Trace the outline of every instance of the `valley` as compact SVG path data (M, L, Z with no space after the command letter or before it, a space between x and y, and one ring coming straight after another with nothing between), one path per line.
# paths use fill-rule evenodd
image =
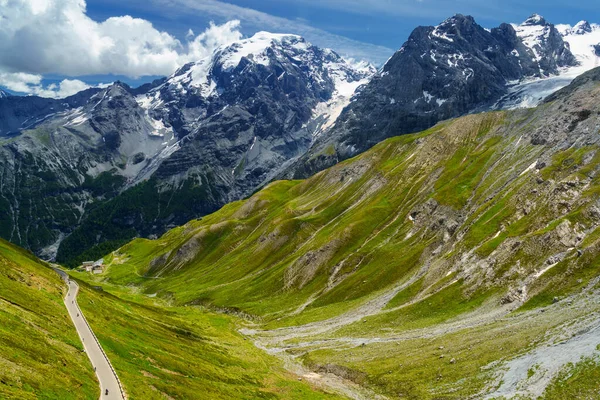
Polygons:
M227 2L177 2L143 3L144 18L127 15L96 20L115 9L135 15L137 4L97 4L80 0L29 2L18 0L0 6L0 241L0 399L84 399L173 400L178 399L527 400L600 399L600 25L583 20L573 25L549 22L575 14L572 6L562 5L564 15L536 3L551 19L533 13L521 23L502 22L515 14L464 4L475 16L457 13L445 19L412 13L406 29L397 4L375 2L345 4L334 16L335 2L295 5L262 3L260 10ZM402 33L408 38L400 47L388 48L391 21L395 35ZM387 62L372 66L367 49L379 58L389 49ZM318 14L330 31L310 25Z
M597 181L598 177L598 97L600 93L599 70L592 70L536 109L483 113L443 122L422 133L388 139L370 150L303 181L277 181L246 200L232 203L215 213L175 229L156 240L137 239L106 257L108 271L92 281L130 290L180 306L230 313L245 321L236 329L266 352L282 359L290 369L317 383L330 374L349 382L340 393L355 399L374 397L351 389L354 383L388 398L491 398L514 397L558 399L573 396L572 387L577 387L578 398L592 398L597 389L591 377L597 376L599 314ZM334 378L328 387L333 391L339 384Z

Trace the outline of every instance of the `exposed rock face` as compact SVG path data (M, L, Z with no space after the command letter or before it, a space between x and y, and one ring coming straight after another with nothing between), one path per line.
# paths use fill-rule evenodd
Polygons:
M222 182L232 188L227 198L234 199L252 192L259 185L271 179L284 163L306 152L323 125L337 117L336 102L348 100L354 89L374 72L369 66L352 67L331 50L323 50L306 43L302 38L292 35L277 35L261 32L253 37L217 51L212 58L189 64L179 70L162 85L137 99L152 117L161 119L177 132L181 148L162 164L158 172L158 177L181 181L190 176L203 175L202 169L208 164Z
M523 23L515 27L517 34L525 46L529 48L533 54L533 59L538 64L540 74L544 75L557 74L560 67L576 66L578 62L575 57L571 52L568 46L566 46L562 36L553 24L549 23L541 16L534 14ZM587 32L591 32L591 27L587 23L587 29L584 25L576 29L577 34L583 34Z
M577 65L577 61L563 41L556 28L538 16L532 16L522 25L514 27L508 24L503 24L489 31L478 25L471 16L456 15L435 27L419 27L414 30L407 41L364 88L359 91L354 100L344 111L329 134L322 137L300 161L287 172L286 176L305 177L340 160L361 152L388 137L427 129L439 121L490 107L502 96L507 93L508 84L526 78L542 77L558 72L559 67Z
M0 162L0 173L4 178L0 190L0 205L5 217L0 229L0 235L50 258L56 250L61 261L105 241L119 242L137 235L158 235L168 228L213 211L228 202L249 194L268 181L291 159L305 153L317 135L335 119L356 88L375 72L370 65L351 65L334 52L317 48L295 35L278 35L261 32L252 37L218 49L210 57L184 66L171 76L134 89L118 82L105 90L93 89L63 100L22 97L0 98L0 130L12 134L25 127L34 128L5 143L0 151L6 154ZM33 118L35 123L28 125L21 115ZM86 226L72 232L80 223ZM24 216L35 216L34 222Z
M16 134L22 130L32 128L42 123L48 119L63 111L75 108L84 104L91 96L100 91L100 89L88 89L72 96L62 99L55 99L43 98L35 96L10 96L5 92L0 90L0 138Z

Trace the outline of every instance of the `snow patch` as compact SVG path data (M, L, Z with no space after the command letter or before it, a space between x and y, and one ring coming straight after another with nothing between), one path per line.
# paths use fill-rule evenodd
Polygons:
M521 176L534 169L537 164L537 161L535 161L523 171L521 173L519 176Z
M275 34L263 31L257 33L250 38L241 40L230 45L223 49L217 50L219 61L225 70L236 68L244 57L248 58L252 58L254 63L264 65L269 65L270 61L266 50L274 44L288 44L300 50L306 50L308 45L300 36L287 34Z

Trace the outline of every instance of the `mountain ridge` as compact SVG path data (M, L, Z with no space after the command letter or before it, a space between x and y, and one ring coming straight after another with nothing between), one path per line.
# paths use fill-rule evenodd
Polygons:
M569 45L552 40L559 29L542 20L536 22L543 31L536 50L544 54L542 65L530 47L525 46L512 25L506 24L489 31L476 24L473 18L457 14L435 27L418 27L406 44L377 74L369 65L351 64L332 51L319 49L295 35L276 35L264 32L216 50L209 58L185 65L171 76L134 89L119 82L106 89L94 89L76 96L69 107L50 110L58 101L46 102L29 130L5 140L4 184L0 204L6 215L0 223L0 234L49 258L55 257L73 266L84 258L95 258L107 248L117 246L135 236L154 237L165 230L218 209L221 205L245 197L277 177L304 177L368 148L386 137L424 129L443 119L490 108L513 107L531 92L550 93L570 79L559 74L573 60L566 56ZM33 178L17 178L15 171L33 169L36 162L39 173L29 172ZM52 204L38 200L42 188L48 188ZM13 125L24 121L12 119L10 107L4 109ZM576 28L585 34L578 37L590 41L590 31ZM572 28L559 27L565 38L569 37ZM22 218L22 214L36 216L28 221ZM411 74L422 77L411 83ZM105 94L116 89L115 96ZM22 98L21 102L39 100ZM138 211L129 205L138 204Z

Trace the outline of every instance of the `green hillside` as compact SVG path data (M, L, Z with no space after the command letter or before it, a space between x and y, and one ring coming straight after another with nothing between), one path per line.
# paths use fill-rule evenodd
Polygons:
M62 299L66 291L66 285L53 270L26 251L0 239L0 399L90 399L99 397L99 388L94 373L66 310Z
M157 296L178 305L199 305L246 314L258 324L243 331L262 346L297 355L317 373L331 373L396 398L462 398L475 395L536 397L561 398L566 386L561 380L579 380L582 399L597 389L589 377L597 376L594 339L584 335L600 325L591 315L600 309L598 280L600 269L600 160L599 143L600 85L594 70L591 79L578 79L570 88L536 109L478 114L444 122L427 131L386 140L369 151L303 181L275 182L246 200L227 205L218 212L175 229L156 240L137 239L108 256L109 271L99 278L116 285L133 285L143 293ZM570 355L558 362L547 345L556 341ZM541 351L539 364L528 361L534 351ZM510 383L514 373L521 385Z
M306 383L284 369L278 360L258 349L236 332L237 319L192 308L174 307L122 290L99 291L82 282L78 301L116 370L130 399L199 398L222 399L335 399L340 397ZM66 286L55 271L31 254L0 239L0 399L96 399L99 393L98 382L63 303Z
M216 399L336 399L341 397L321 390L299 380L297 376L285 371L277 359L258 349L236 332L238 320L231 316L214 314L195 307L173 307L161 301L154 301L151 297L141 296L124 288L105 286L101 292L82 283L79 298L80 306L117 372L130 399L190 399L199 398ZM75 277L87 277L82 272Z

